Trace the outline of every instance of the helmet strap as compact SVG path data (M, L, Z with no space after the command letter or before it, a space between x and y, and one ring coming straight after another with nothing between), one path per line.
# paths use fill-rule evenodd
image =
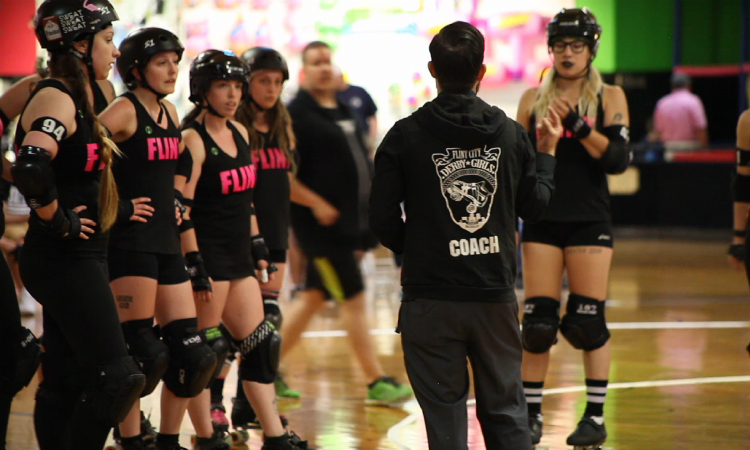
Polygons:
M163 99L168 95L157 91L149 85L143 72L140 67L136 68L140 76L140 86L150 91L156 95L158 101Z

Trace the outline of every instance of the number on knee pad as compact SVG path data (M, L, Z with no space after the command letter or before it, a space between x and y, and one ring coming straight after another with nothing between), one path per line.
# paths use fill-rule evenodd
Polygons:
M12 397L31 382L40 364L43 351L38 339L29 329L22 327L22 331L20 335L20 349L18 356L16 372L15 377L11 386Z
M242 355L242 359L239 372L241 380L245 380L268 384L273 382L278 371L281 347L281 338L278 332L270 322L264 320L254 332L244 339L235 343L239 349Z
M226 359L230 351L230 342L224 335L220 327L214 327L206 329L202 332L206 340L207 344L216 355L217 360L215 369L209 381L208 386L210 387L213 381L218 377L222 370Z
M146 379L135 360L128 355L102 367L96 368L96 374L87 377L88 382L84 392L83 400L90 405L99 419L110 426L114 426L123 421L132 408L135 402L139 397L145 385Z
M604 310L606 302L576 294L570 294L566 310L566 314L563 318L559 329L563 335L574 348L586 351L596 350L604 345L610 339L610 333L607 327Z
M197 330L197 318L175 320L162 328L163 338L169 349L170 355L170 360L164 379L167 388L177 396L183 398L191 398L196 396L206 388L216 366L216 355L206 343L205 338Z
M525 300L524 305L524 314L522 322L522 338L523 348L527 351L531 353L539 354L547 352L557 341L557 333L560 321L560 302L555 299L548 297L533 297Z
M164 375L168 367L169 361L169 353L167 345L160 338L158 328L153 326L153 318L148 319L126 321L121 324L125 340L127 344L131 356L133 356L140 366L142 371L146 377L146 383L141 395L143 397L152 393Z

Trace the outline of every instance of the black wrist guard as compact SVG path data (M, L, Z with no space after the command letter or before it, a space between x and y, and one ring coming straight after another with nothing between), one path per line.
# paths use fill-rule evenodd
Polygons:
M253 259L257 268L259 269L258 265L259 261L264 260L268 262L270 258L270 253L261 234L259 234L251 237L251 250Z
M571 108L567 116L562 119L562 124L565 128L573 133L578 139L582 139L588 137L592 130L591 128L582 117Z
M184 197L182 193L178 189L174 189L174 201L176 208L178 208L181 219L187 210L187 209L184 203L185 198Z
M729 246L728 253L731 256L741 261L745 261L745 244L733 244Z
M204 261L199 251L193 251L195 252L190 252L185 255L186 267L191 280L191 283L194 291L212 291L212 289L208 274L204 264Z
M745 238L746 236L746 230L742 229L744 230L733 230L733 235L734 237Z
M58 207L53 217L49 221L39 218L41 227L47 234L65 239L74 239L79 237L81 232L81 222L78 213L72 210L65 210L60 207Z
M126 199L120 199L118 203L117 222L122 223L128 222L130 218L134 215L135 206L132 200Z

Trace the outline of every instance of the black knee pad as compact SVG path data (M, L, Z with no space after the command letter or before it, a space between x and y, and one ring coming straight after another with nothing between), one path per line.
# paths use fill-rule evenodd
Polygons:
M273 324L279 331L283 322L283 318L278 301L279 291L264 291L262 292L264 305L265 320Z
M217 363L208 384L209 388L212 383L220 374L230 351L230 342L224 335L220 327L213 327L202 331L207 343L207 344L216 355Z
M263 321L256 330L243 340L237 341L234 344L239 348L242 355L242 359L239 368L239 374L241 379L266 384L273 383L278 370L280 360L281 344L281 339L280 335L273 325L267 321Z
M13 396L30 383L34 376L41 362L43 352L40 342L36 337L29 329L22 327L19 340L20 348L17 355L18 355L15 377L11 385L11 391Z
M139 364L146 378L146 384L141 395L142 397L152 393L164 375L167 369L169 361L169 353L167 345L161 340L158 328L153 326L153 318L147 319L128 321L121 324L125 340L129 350L130 355L134 357Z
M196 396L207 387L209 381L214 372L216 364L216 355L207 344L202 334L198 332L197 322L196 318L174 320L162 328L162 336L169 349L170 358L167 370L164 376L165 385L177 396L184 398L191 398Z
M549 297L533 297L525 300L524 305L524 314L522 322L522 338L523 348L527 351L531 353L539 354L547 352L557 341L557 334L560 321L560 301Z
M88 404L102 423L112 427L123 421L134 405L146 383L146 377L141 371L139 366L132 357L126 356L104 366L96 367L96 374L86 375L86 384L82 398L83 402Z
M565 315L562 320L560 330L563 335L574 348L586 351L596 350L604 345L610 337L605 318L605 302L580 295L571 293L569 296Z

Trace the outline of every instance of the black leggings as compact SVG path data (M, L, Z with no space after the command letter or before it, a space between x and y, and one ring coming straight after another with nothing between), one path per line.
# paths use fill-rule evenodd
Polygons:
M43 381L38 391L34 416L37 439L41 450L55 449L102 450L111 427L98 417L82 395L95 369L128 355L113 297L108 281L104 256L96 257L62 253L48 248L32 246L27 244L21 253L20 268L22 279L30 294L43 305L44 333L42 343L45 350L42 362Z
M15 377L17 365L18 351L20 347L19 337L21 332L21 318L16 295L15 288L9 268L4 257L0 254L0 347L3 355L0 359L0 450L4 450L6 445L6 437L12 399L15 393L10 383Z

